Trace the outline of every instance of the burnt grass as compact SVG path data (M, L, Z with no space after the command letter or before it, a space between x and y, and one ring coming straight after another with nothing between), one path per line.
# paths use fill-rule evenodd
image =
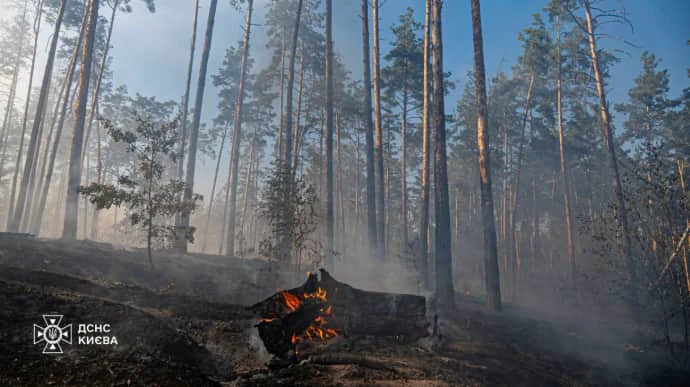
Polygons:
M84 241L45 240L23 235L0 233L0 386L66 385L103 386L322 386L474 386L687 385L690 373L670 366L661 353L649 348L628 352L624 343L607 341L578 332L576 328L534 319L509 307L502 315L485 311L475 299L458 300L456 309L440 321L441 338L423 339L417 343L399 343L393 339L370 337L341 337L301 348L297 364L275 366L262 348L255 329L256 317L244 308L280 289L303 283L303 275L292 268L274 266L262 261L199 255L182 255L160 252L154 257L155 269L149 268L143 251ZM62 355L41 354L42 344L33 345L33 324L42 324L42 315L53 312L64 315L64 323L73 323L73 344L64 344ZM111 324L111 334L117 337L118 345L80 345L76 344L78 322Z

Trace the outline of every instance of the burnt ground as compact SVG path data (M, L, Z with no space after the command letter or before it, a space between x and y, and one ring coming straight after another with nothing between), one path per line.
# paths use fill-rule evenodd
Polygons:
M253 325L257 319L244 308L279 289L301 284L303 276L290 268L275 268L265 262L198 255L158 254L155 258L156 270L149 269L143 251L125 250L105 244L38 239L20 235L0 234L0 386L64 385L253 386L321 386L477 386L686 385L690 373L668 365L662 354L650 347L630 351L625 342L608 341L579 331L577 325L557 324L526 317L524 311L507 309L503 314L486 313L476 301L466 299L440 323L441 337L410 344L372 337L341 337L303 349L298 365L268 367L269 356L264 352ZM64 315L64 323L73 323L73 344L63 344L64 355L42 355L42 345L33 345L32 325L42 323L41 315L52 312ZM75 342L79 323L109 323L118 345L80 345Z

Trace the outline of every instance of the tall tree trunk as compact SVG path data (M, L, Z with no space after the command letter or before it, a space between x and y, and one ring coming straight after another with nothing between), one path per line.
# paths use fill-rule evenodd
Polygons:
M287 76L286 102L285 139L284 147L285 149L285 156L284 161L286 166L289 168L292 160L293 132L293 117L292 113L293 105L293 94L295 73L296 53L299 35L300 24L303 0L298 0L297 9L290 50L290 57L288 65Z
M181 111L182 115L181 120L181 126L178 151L178 160L177 165L178 171L178 181L185 181L184 169L186 142L188 134L187 119L188 121L189 103L192 77L196 44L198 20L199 8L199 0L195 0L194 5L193 24L191 42L188 61L187 73L185 83L185 91L183 97ZM176 228L179 229L182 225L182 217L179 211L176 213L175 222ZM204 240L202 250L205 249L207 229L205 230ZM213 199L211 196L210 207Z
M501 234L503 243L502 260L503 264L498 266L500 270L502 268L501 274L506 276L508 265L508 259L511 254L512 245L508 231L510 222L509 208L512 194L511 189L508 183L508 178L510 171L510 137L509 126L505 118L505 113L502 121L503 127L504 145L503 143L504 154L502 198L502 215Z
M199 71L194 112L190 136L190 140L185 181L186 185L184 195L185 202L191 200L194 187L197 150L201 116L209 57L212 41L215 18L218 0L211 0L209 8L209 12L206 29L204 45L202 51L202 56ZM184 234L189 230L191 215L187 210L181 214L181 230ZM187 240L186 235L182 235L182 240L178 240L178 250L187 251Z
M385 245L386 238L385 233L385 198L383 140L381 116L380 89L380 69L379 18L378 14L379 8L379 4L378 0L372 0L373 56L373 76L374 106L375 141L374 148L377 182L376 190L377 194L377 206L378 210L377 227L378 231L377 240L381 242L378 246L378 254L380 258L386 256Z
M408 93L407 74L405 74L403 89L402 125L401 126L401 214L402 220L401 224L402 230L402 251L405 252L408 250L408 228L407 223L408 205L406 173L407 166L406 161L407 158L406 153L407 144L406 140L407 124Z
M337 195L338 199L338 222L340 226L338 233L339 236L338 247L341 251L345 248L346 230L345 224L344 195L341 156L341 120L342 116L340 112L337 113L335 122L336 138L336 166L337 174L336 176L338 191Z
M24 149L24 142L26 133L31 96L32 91L39 35L43 12L43 0L40 0L37 5L36 14L34 21L34 37L32 57L29 76L29 80L24 110L24 114L22 124L22 129L17 157L11 187L11 191L9 205L9 212L7 222L7 230L11 232L17 232L19 225L15 220L16 218L15 213L16 209L15 204L17 181ZM27 159L30 157L27 153Z
M419 243L419 272L422 280L421 282L423 289L429 289L428 272L428 252L429 248L427 235L429 227L429 207L430 185L429 179L430 161L429 157L430 137L430 125L429 121L430 109L429 102L430 98L429 85L429 76L430 70L429 66L430 48L431 12L431 0L425 0L424 54L423 73L423 99L422 126L422 143L421 188L420 199L421 203L420 214Z
M240 231L243 236L249 235L245 231L245 226L248 209L249 202L248 198L250 194L250 186L252 181L252 177L254 161L255 145L257 134L257 130L255 127L250 144L249 153L249 158L247 164L247 169L245 179L245 185L243 195L243 204L241 220L240 227Z
M82 152L83 156L81 157L85 157L89 141L96 108L98 101L101 83L105 72L110 45L111 38L118 6L120 0L114 0L112 11L105 44L104 52L101 61L96 79L88 117L86 122L87 128L85 133L84 148Z
M509 264L510 268L505 268L510 272L512 296L514 301L517 296L517 274L519 270L519 266L518 241L516 234L517 210L519 201L521 172L523 152L525 141L525 132L531 106L535 76L533 72L530 77L520 131L518 146L516 165L511 186L511 192L512 198L510 212L510 240L513 245L511 250L511 258Z
M236 200L238 180L238 173L240 146L240 142L242 134L242 112L244 96L245 81L247 70L247 64L249 53L249 47L251 20L253 5L253 0L248 0L247 5L248 8L245 27L245 32L242 57L240 71L240 78L238 83L237 98L234 114L234 125L231 152L231 157L229 175L230 186L229 213L227 228L226 245L226 254L233 257L234 251L235 232L236 218Z
M622 232L623 251L627 262L630 282L629 291L630 300L634 303L637 298L638 291L637 272L632 254L632 244L625 201L619 174L616 151L612 129L610 125L610 116L606 99L605 93L597 49L593 23L590 8L589 0L584 0L584 4L586 16L586 21L590 51L595 79L597 92L599 99L599 111L601 119L604 139L607 150L612 176L611 183L617 202L618 219ZM634 311L637 312L637 307L633 307Z
M280 84L280 89L279 96L280 100L279 121L279 125L278 127L276 153L277 153L276 160L282 160L283 154L283 142L282 142L284 122L284 110L285 100L284 96L285 88L285 63L286 53L285 42L283 38L282 45L281 55Z
M566 224L567 252L567 256L570 268L571 282L574 289L576 285L576 270L574 241L574 237L572 225L572 218L570 200L568 172L565 152L564 137L563 115L562 110L562 70L561 47L561 23L559 14L557 24L556 70L557 76L556 88L557 94L557 117L559 137L560 170L563 183L563 199Z
M368 0L361 0L361 6L362 28L363 54L364 110L365 135L367 182L367 202L368 246L370 253L376 250L377 243L376 204L374 163L373 138L373 128L371 92L370 58L368 18Z
M85 10L82 21L77 42L73 50L71 59L67 69L67 78L65 82L65 92L62 97L61 108L58 119L54 139L48 160L45 177L39 193L38 205L35 212L36 216L32 227L37 233L40 229L46 204L48 192L49 191L55 166L55 162L63 129L69 103L70 99L70 89L73 81L79 50L84 38L84 33L88 15L88 10Z
M292 169L296 175L299 162L301 145L303 134L300 130L300 119L302 107L303 83L304 79L305 63L304 47L302 47L302 52L300 62L300 68L298 84L297 106L296 109L294 129L294 143L293 147L294 151L294 156L292 162Z
M2 151L2 156L0 160L0 181L4 174L4 166L8 140L9 136L12 112L13 112L19 73L21 68L25 39L21 39L19 47L16 53L14 68L5 111L1 129L0 132L0 148ZM29 1L25 0L22 16L22 22L26 21L26 13L27 15ZM10 212L12 207L11 202L8 207Z
M211 216L213 212L213 208L216 188L218 178L219 170L225 143L227 136L230 121L227 121L223 131L220 147L218 153L212 186L209 199L209 205L205 224L204 229L203 239L202 240L201 251L206 251L207 239L209 232Z
M334 123L333 114L333 51L332 28L332 0L326 0L326 45L325 62L326 94L326 196L326 232L327 236L326 253L326 265L328 270L334 271L334 214L333 181L333 127Z
M61 106L61 101L65 93L68 93L67 76L62 81L59 92L57 96L51 119L50 129L45 141L45 146L42 147L42 152L37 169L38 173L32 181L32 184L37 184L37 188L28 199L37 204L40 202L40 197L43 187L44 178L46 171L48 155L51 148L51 144L55 141L54 136ZM38 234L40 227L36 223L37 213L37 205L27 206L31 212L26 216L30 220L28 227L29 233ZM67 69L70 69L75 58L74 54L70 60Z
M54 28L40 92L32 127L31 135L28 148L18 197L10 230L18 230L23 221L29 220L24 218L24 214L27 196L32 197L33 193L29 186L33 186L31 179L35 175L36 163L39 153L41 130L44 119L46 106L52 78L52 73L60 30L65 10L66 0L62 0L57 15Z
M103 183L103 170L101 138L101 133L100 122L96 122L96 138L97 142L96 155L96 170L97 174L96 178L99 185ZM94 207L92 209L92 218L89 239L94 240L98 238L99 215L100 211ZM98 116L98 109L99 105L96 105L96 113Z
M487 306L496 311L500 311L502 307L501 299L495 224L491 182L489 136L484 60L480 5L479 0L471 0L473 29L474 61L478 116L477 121L477 131L482 216L484 240L485 284L487 295Z
M89 87L98 15L99 0L90 0L88 17L85 32L86 45L85 45L82 56L77 98L75 106L75 124L71 146L65 215L63 231L63 238L70 239L76 239L77 233L78 205L78 190L82 171L81 158L86 112L86 105Z
M442 0L432 0L432 64L433 104L432 115L434 130L434 171L436 184L435 191L436 237L435 245L436 293L440 308L454 306L454 293L452 275L451 237L450 232L450 214L447 167L447 156L444 99L444 78L442 54Z

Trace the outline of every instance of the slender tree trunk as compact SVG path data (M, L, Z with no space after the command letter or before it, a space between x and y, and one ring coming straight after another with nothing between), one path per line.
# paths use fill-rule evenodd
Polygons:
M407 77L406 73L403 88L403 101L402 114L401 137L401 213L402 221L401 225L402 229L402 251L406 252L408 249L408 228L407 223L408 205L406 173L407 166L406 161L407 157L406 154L407 142L406 140L407 124L408 92Z
M560 16L559 14L557 24L557 39L556 66L557 80L556 84L557 98L557 117L559 137L560 170L563 183L563 199L566 224L567 252L567 256L570 268L571 282L574 289L576 285L576 275L577 277L575 258L574 237L572 225L572 220L570 200L568 172L565 152L563 119L562 108L562 61L561 57Z
M632 244L625 201L621 183L613 134L610 124L610 117L603 82L594 32L594 28L590 9L589 0L584 0L584 4L586 16L586 21L590 51L595 79L597 92L599 99L599 111L601 119L604 139L607 150L612 175L611 184L616 197L618 215L618 219L622 232L623 251L627 261L630 284L629 289L631 302L636 303L638 291L637 272L632 254ZM634 311L637 312L637 307L633 307Z
M479 158L482 218L484 239L485 283L487 295L487 304L489 308L499 312L502 308L496 239L496 235L491 182L489 136L484 59L480 5L479 0L471 0L473 29L474 60L478 116L477 123L478 154Z
M209 233L210 229L210 224L211 216L213 212L213 207L217 182L218 178L219 170L225 143L227 136L230 121L227 121L222 135L220 147L218 153L212 186L209 199L209 205L205 224L204 228L204 232L202 242L201 251L206 251L207 241L207 237Z
M24 215L27 202L27 197L31 198L33 195L33 184L32 179L35 175L36 165L40 151L41 135L45 114L46 106L52 78L52 73L60 30L65 10L66 0L62 0L57 15L54 28L40 92L32 127L31 135L28 148L18 197L18 201L15 208L13 222L10 229L17 230L24 222L29 223Z
M286 103L285 140L285 156L284 163L289 167L292 159L293 133L293 117L292 113L293 105L293 94L295 73L296 53L299 35L300 24L303 0L298 0L297 9L290 50L290 57L288 65L287 76Z
M38 1L34 23L34 37L32 57L29 76L29 80L24 110L24 115L22 123L22 129L17 157L11 187L11 191L9 205L9 212L7 222L7 230L11 232L17 232L20 224L16 222L15 212L17 208L15 205L15 201L17 182L19 172L24 149L24 142L26 133L31 96L33 86L33 82L40 29L43 12L43 0ZM29 158L29 154L27 154L27 159Z
M428 272L428 250L429 250L427 234L429 227L429 208L430 184L429 179L430 161L429 157L430 137L430 126L429 122L430 110L429 102L430 100L429 83L430 65L429 67L430 47L431 11L431 0L425 0L424 54L423 73L423 102L422 125L422 144L421 189L420 198L421 202L420 215L419 242L419 272L422 280L421 282L423 289L429 289Z
M60 112L61 102L64 94L68 92L67 77L65 77L62 82L56 101L51 118L50 129L45 141L45 146L42 147L42 152L37 169L38 173L32 181L32 184L37 184L37 188L34 195L32 189L32 196L28 196L30 201L37 204L40 202L40 197L43 187L44 178L46 170L48 155L50 151L51 145L55 141L54 137L56 126ZM36 223L37 213L37 205L27 206L31 212L26 216L30 221L28 225L29 233L38 234L40 228ZM75 59L73 54L68 65L68 72L72 64Z
M502 199L502 217L501 232L503 244L502 261L503 262L501 274L506 276L508 264L508 259L512 245L508 235L509 221L509 213L508 208L510 204L511 192L508 182L508 178L510 171L510 133L508 128L509 126L505 118L505 111L502 123L503 123L503 130L504 142L503 146L504 152Z
M511 190L512 200L511 199L510 217L511 221L510 226L510 239L513 244L511 251L511 258L509 263L510 267L509 271L511 274L511 287L513 300L516 300L517 294L517 274L519 270L519 256L517 253L518 249L517 244L519 243L516 234L517 210L519 199L521 171L523 152L525 141L525 132L530 110L535 77L532 72L530 78L520 132L516 164Z
M337 173L336 178L338 190L337 195L338 199L338 222L340 226L338 233L339 238L337 246L342 251L345 245L345 235L346 231L345 224L345 215L343 199L344 194L343 183L341 156L341 112L337 113L335 122L336 140L336 167Z
M88 199L85 195L82 199L84 204L83 206L82 227L82 239L87 239L88 213ZM90 156L88 153L88 149L86 149L85 165L84 174L84 181L87 182L89 181L90 163Z
M299 163L300 153L302 134L300 130L300 118L302 105L303 83L305 67L304 60L305 62L304 49L302 47L302 53L300 61L300 68L298 84L297 107L295 118L295 122L294 137L295 139L293 149L294 147L294 156L292 162L292 169L296 175Z
M47 199L54 171L55 163L66 116L70 98L70 90L75 72L79 49L82 44L84 37L84 33L88 15L88 11L85 11L82 20L82 24L80 28L78 40L73 50L71 59L67 69L67 78L65 82L65 92L60 103L62 105L58 120L54 139L48 160L45 178L39 193L38 205L35 211L36 215L33 227L34 230L40 230Z
M96 108L98 101L100 88L101 84L107 64L107 60L110 47L110 43L115 20L115 18L118 6L120 0L114 0L111 16L106 39L104 51L96 79L88 117L86 123L87 127L84 142L84 148L82 152L84 158L85 156L89 141Z
M102 154L101 137L101 133L100 122L96 122L96 138L97 142L96 155L96 170L97 174L96 178L99 185L103 183L103 170ZM92 219L89 239L94 240L98 239L99 218L100 210L94 207L92 209ZM96 105L96 114L98 114L98 105Z
M87 24L85 31L86 44L83 51L81 65L78 89L77 100L74 108L75 112L75 124L72 141L69 165L69 169L65 215L63 231L63 238L70 239L76 239L77 233L78 205L78 190L82 170L81 159L86 112L86 106L92 63L98 15L99 0L90 0Z
M361 188L360 153L360 129L358 128L355 132L355 184L354 207L354 230L359 230L360 225L360 202ZM357 243L361 243L359 237L361 234L357 232L354 236Z
M380 69L379 18L378 14L379 8L379 4L378 0L372 0L373 56L373 73L374 113L375 135L374 153L377 179L377 187L376 185L378 214L377 225L378 231L377 240L381 241L378 247L378 254L380 258L385 257L386 253L385 244L386 239L385 232L385 212L386 214L385 199L383 137L381 117L380 86Z
M441 308L454 306L454 293L452 275L451 237L450 232L450 216L447 165L447 156L444 99L444 78L442 54L442 0L432 0L432 48L433 116L434 136L434 171L436 184L435 191L436 237L435 245L436 293Z
M376 203L374 162L373 139L373 128L371 91L370 58L368 19L368 0L361 0L361 6L363 50L364 113L366 158L367 182L367 202L368 246L371 253L375 251L377 247Z
M0 160L0 181L4 174L4 167L6 152L7 151L12 112L13 112L19 73L21 68L22 60L22 55L24 48L25 39L21 38L19 47L17 51L11 83L2 125L2 129L0 132L0 148L2 151L2 157ZM27 15L29 1L25 0L24 5L24 9L22 15L22 22L26 21L26 13ZM11 215L12 210L12 202L10 202L8 208Z
M247 5L248 8L245 27L245 32L242 57L240 71L240 78L238 84L237 99L234 114L234 126L232 142L229 176L230 181L229 216L227 227L226 252L227 256L233 256L234 252L234 247L236 218L236 200L238 180L238 173L240 146L240 142L242 134L242 112L244 96L245 80L247 72L247 64L249 53L249 48L251 21L253 6L253 0L248 0ZM288 145L292 138L288 138Z
M202 57L199 70L199 74L196 93L196 98L192 124L190 135L190 140L185 182L186 184L184 195L185 201L190 201L194 190L194 186L197 150L201 116L209 57L212 41L215 18L218 0L211 0L209 8L209 12L206 29L204 45L202 51ZM187 211L181 213L181 224L182 232L185 233L189 230L191 214ZM187 251L187 237L183 236L182 240L178 240L178 250Z
M178 152L178 161L177 165L178 171L178 181L185 181L184 166L185 160L186 142L188 134L188 126L187 126L191 85L197 36L198 19L199 9L199 0L195 0L194 5L194 10L192 34L188 61L187 72L185 83L185 91L183 96L181 112L182 113L180 134ZM182 217L180 212L178 211L175 218L176 229L180 230L182 223ZM207 228L205 229L204 240L202 249L203 251L206 243L206 235L208 232ZM211 197L210 206L212 206L213 197Z
M277 148L276 146L277 155L276 160L282 160L283 154L283 142L282 142L284 122L284 110L285 100L284 96L285 86L285 63L286 53L285 42L283 38L281 55L280 84L280 91L279 96L280 100L279 123L277 138Z
M326 232L327 236L326 253L326 265L329 270L334 270L334 214L333 181L333 124L333 51L332 28L332 0L326 0L326 45L325 62L326 94L326 191Z
M254 156L255 150L255 143L257 134L257 130L255 127L250 144L249 153L249 159L247 165L247 169L245 179L245 183L243 195L243 204L241 220L240 228L240 232L244 235L249 235L245 231L245 226L248 209L249 200L248 199L250 192L250 187L252 180L251 176L253 172Z

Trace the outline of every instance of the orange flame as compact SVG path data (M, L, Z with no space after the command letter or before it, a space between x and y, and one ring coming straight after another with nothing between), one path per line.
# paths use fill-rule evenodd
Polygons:
M320 310L321 314L314 319L311 325L307 328L303 334L299 335L293 334L291 338L291 342L294 346L306 340L311 340L318 338L321 340L326 340L339 335L336 329L328 327L328 320L332 315L332 308L330 305L326 308ZM325 302L327 301L327 294L326 290L319 287L315 292L311 293L306 292L301 295L296 295L286 291L280 292L284 306L292 312L296 311L305 301L310 300ZM264 319L261 321L269 322L276 319Z

